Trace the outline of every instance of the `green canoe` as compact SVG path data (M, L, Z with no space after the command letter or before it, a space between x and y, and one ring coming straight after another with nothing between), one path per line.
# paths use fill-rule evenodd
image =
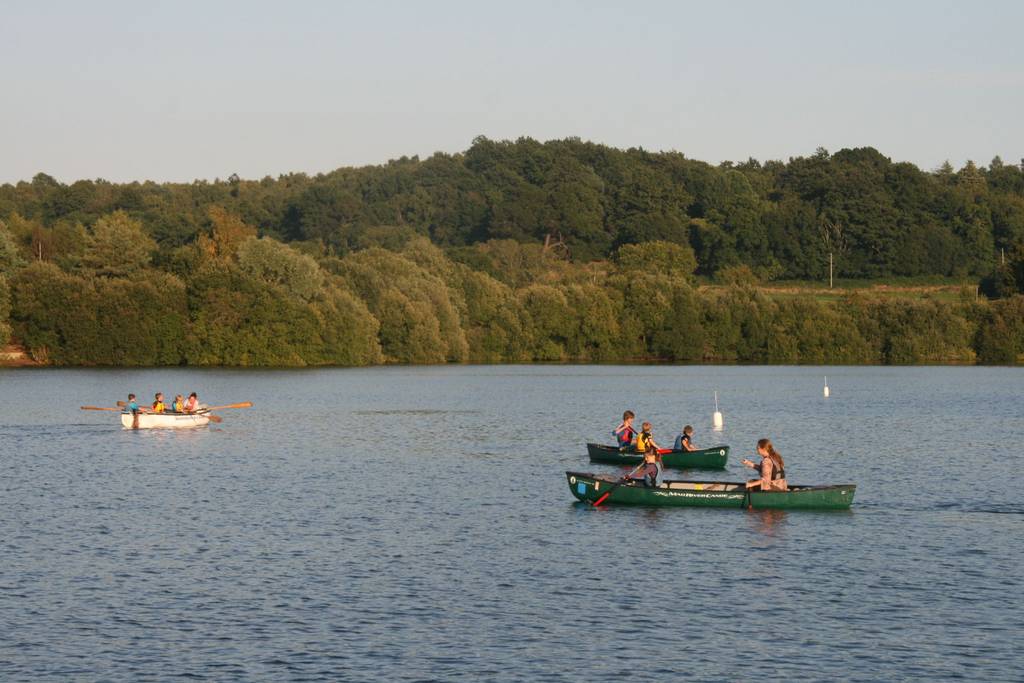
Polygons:
M661 456L663 466L667 468L680 469L725 469L729 446L722 445L693 451L672 451ZM617 447L588 443L587 448L591 462L626 466L640 464L642 457L633 451L621 452Z
M766 509L848 509L852 503L856 486L852 484L824 486L790 486L787 491L746 491L744 483L704 481L663 481L656 487L647 487L640 481L633 480L624 482L618 478L568 471L566 475L571 492L579 500L595 505L618 504L623 505L716 507Z

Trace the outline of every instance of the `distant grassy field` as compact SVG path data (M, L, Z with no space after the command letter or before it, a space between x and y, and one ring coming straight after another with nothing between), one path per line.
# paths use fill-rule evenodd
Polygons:
M953 302L977 297L977 282L958 279L930 277L926 278L889 278L872 280L854 279L838 279L834 281L833 288L829 288L827 282L790 280L761 283L758 288L772 298L803 298L810 297L821 302L835 302L853 294L879 298L920 300L925 299ZM712 290L722 285L709 284L704 286Z

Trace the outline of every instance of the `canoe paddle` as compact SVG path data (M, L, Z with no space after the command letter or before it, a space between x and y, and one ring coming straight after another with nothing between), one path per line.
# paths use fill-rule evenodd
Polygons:
M253 403L247 401L243 402L225 405L209 407L205 410L214 411L212 410L226 409L247 408L252 407Z
M608 498L613 491L631 478L639 469L645 465L645 464L643 461L639 464L619 481L612 485L612 487L592 504L593 507L598 507Z

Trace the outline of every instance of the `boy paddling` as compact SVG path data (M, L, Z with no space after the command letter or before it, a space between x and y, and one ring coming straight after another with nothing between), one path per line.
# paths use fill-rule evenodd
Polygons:
M621 424L612 431L621 452L632 446L637 434L636 430L632 426L635 416L632 411L626 410L623 415L623 420Z

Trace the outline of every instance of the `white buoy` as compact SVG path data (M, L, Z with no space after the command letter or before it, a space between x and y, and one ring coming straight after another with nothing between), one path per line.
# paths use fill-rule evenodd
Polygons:
M830 391L829 387L827 383L827 376L825 376L825 382L823 392L824 397L827 398L830 396Z
M715 410L712 417L713 430L718 431L722 431L724 422L722 414L719 410L717 396L717 390L714 394L715 404Z

